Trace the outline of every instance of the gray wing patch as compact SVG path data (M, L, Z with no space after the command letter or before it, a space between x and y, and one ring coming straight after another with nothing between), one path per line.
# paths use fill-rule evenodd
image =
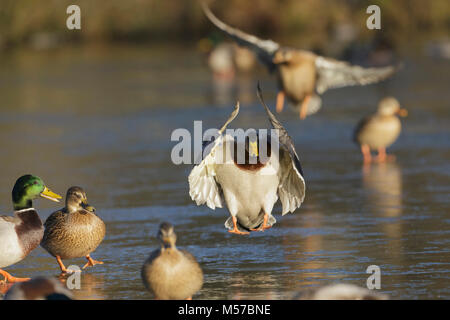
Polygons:
M280 184L278 190L278 194L283 207L282 212L283 215L289 212L293 212L300 207L302 202L304 201L305 193L305 183L302 174L298 170L297 164L299 164L298 158L294 158L284 149L280 149L280 170L279 174Z
M318 56L315 63L318 75L316 86L316 91L320 94L331 88L338 88L348 86L361 85L365 85L378 82L390 77L401 67L399 66L391 66L376 68L365 68L329 58Z

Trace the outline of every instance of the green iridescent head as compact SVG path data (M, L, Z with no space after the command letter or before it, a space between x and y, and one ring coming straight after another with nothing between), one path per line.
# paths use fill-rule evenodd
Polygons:
M33 175L27 174L17 179L12 191L12 198L14 210L19 210L33 207L32 206L32 200L41 197L57 202L63 197L49 190L45 185L41 178Z

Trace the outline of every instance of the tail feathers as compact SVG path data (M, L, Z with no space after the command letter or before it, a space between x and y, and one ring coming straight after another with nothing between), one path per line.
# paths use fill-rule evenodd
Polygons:
M233 230L234 226L232 217L230 216L225 222L224 224L227 229L229 230ZM242 232L247 232L251 231L250 228L247 227L244 226L239 223L239 220L238 219L237 226L238 230ZM272 226L276 223L276 219L270 213L269 218L267 224L268 226ZM260 227L263 222L263 218L261 218L261 220L258 225L251 227L256 229L256 228Z
M272 226L276 223L276 220L270 213L269 218L267 224L267 225Z
M233 230L234 228L233 220L231 216L225 221L225 227L229 230ZM237 227L239 231L244 232L248 232L251 230L241 225L238 220L237 224Z

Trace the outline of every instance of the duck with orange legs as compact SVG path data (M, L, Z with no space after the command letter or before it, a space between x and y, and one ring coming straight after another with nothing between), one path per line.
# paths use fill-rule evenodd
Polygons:
M240 138L224 132L227 126L239 113L239 102L219 133L218 137L205 147L203 160L193 168L189 176L190 197L199 205L205 204L212 209L226 205L229 211L230 216L225 225L229 232L240 235L246 235L253 231L264 231L272 227L276 221L272 214L273 205L280 199L282 204L282 214L295 211L304 202L305 190L305 183L300 162L293 143L287 132L263 101L261 92L258 85L258 95L276 134L263 137L247 135Z
M367 117L362 119L358 124L354 132L354 141L359 144L363 155L363 161L366 165L372 162L382 162L395 161L395 156L386 154L386 148L393 144L397 139L401 131L401 122L398 116L405 117L409 112L405 109L400 107L399 101L392 97L386 97L380 101L376 113ZM374 150L378 152L377 157L373 158L371 151Z
M4 268L14 264L22 260L33 250L38 246L43 236L44 228L41 220L37 212L33 207L32 202L35 198L42 197L58 203L61 196L49 190L45 185L41 178L33 175L24 175L17 180L12 191L12 197L14 212L14 216L0 216L0 268ZM5 278L0 282L7 283L21 282L31 280L28 278L18 278L13 276L4 270L0 269L0 273Z
M105 224L97 214L95 208L88 204L86 193L81 187L73 186L68 189L66 197L66 206L50 215L44 224L45 228L44 234L41 246L55 257L62 273L71 273L74 271L65 267L62 259L70 259L84 257L88 260L83 269L99 264L103 264L103 262L94 260L90 255L98 247L105 237L106 229Z

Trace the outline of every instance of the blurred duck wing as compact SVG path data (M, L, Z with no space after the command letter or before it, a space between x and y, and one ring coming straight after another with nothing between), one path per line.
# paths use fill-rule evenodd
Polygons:
M258 57L260 61L268 67L269 71L274 71L275 65L272 61L274 53L280 48L279 44L271 40L263 40L253 35L248 34L240 30L227 25L216 17L211 11L204 0L201 4L202 4L203 11L209 20L218 28L229 36L240 45L246 47L255 53Z
M236 117L239 112L239 101L236 105L234 110L226 122L219 131L219 136L214 140L205 146L202 153L203 159L199 164L194 167L188 177L190 194L192 200L198 205L206 204L209 208L214 209L217 207L222 208L224 201L222 191L215 178L215 169L217 162L216 156L220 153L224 144L223 142L228 139L232 139L232 137L227 135L224 136L223 133L230 122Z
M257 95L265 109L273 128L278 130L279 148L280 146L279 153L280 165L278 174L280 182L278 189L278 195L282 204L282 213L283 215L289 212L293 212L302 205L301 204L304 200L306 187L300 162L291 138L288 134L286 130L282 125L275 117L264 102L259 84L258 83Z
M399 66L389 66L377 68L364 68L360 66L350 64L346 62L320 56L318 56L315 62L318 78L316 84L316 89L319 94L321 94L327 90L333 88L338 88L347 86L364 85L375 83L390 77L399 69Z

